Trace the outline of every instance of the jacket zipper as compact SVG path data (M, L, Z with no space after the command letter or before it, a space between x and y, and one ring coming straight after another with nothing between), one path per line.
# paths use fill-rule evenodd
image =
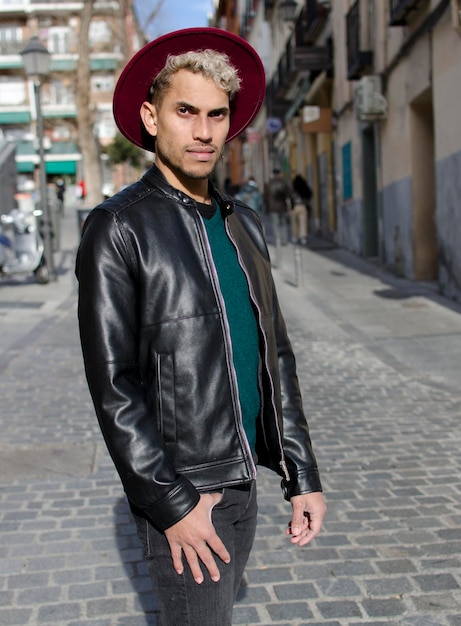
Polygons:
M257 472L252 453L243 425L243 418L239 398L237 378L232 355L232 343L230 339L230 330L227 318L225 303L219 284L219 279L214 262L210 246L203 221L203 218L199 215L202 234L207 254L207 259L213 279L212 283L216 298L219 303L222 313L221 318L225 340L226 348L226 358L233 386L234 394L234 404L238 419L238 423L240 427L240 432L239 434L243 441L244 445L250 464L253 479L255 479Z
M273 411L275 418L275 422L277 433L281 459L279 465L284 475L286 481L290 482L290 477L285 460L281 434L279 425L276 418L277 412L274 396L274 382L268 365L267 354L267 340L263 330L262 319L262 313L258 305L251 281L244 264L238 247L232 235L228 226L227 218L224 220L226 232L237 253L239 264L246 277L249 289L251 299L258 313L259 327L264 340L264 362L269 376L271 387L271 400Z

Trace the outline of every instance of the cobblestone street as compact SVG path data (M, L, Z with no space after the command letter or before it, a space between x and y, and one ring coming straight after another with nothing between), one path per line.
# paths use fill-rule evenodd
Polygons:
M260 511L257 538L234 614L234 625L287 626L374 626L378 624L413 626L461 626L461 307L438 296L431 285L400 280L341 250L312 243L310 247L295 251L292 246L272 250L279 296L295 350L306 411L321 471L328 508L325 530L311 547L292 548L284 534L290 506L282 500L278 477L262 469L259 477ZM156 605L124 495L100 435L84 379L76 323L76 296L73 267L77 231L74 214L64 218L58 282L44 287L25 280L0 283L0 391L2 399L0 441L0 626L154 626Z

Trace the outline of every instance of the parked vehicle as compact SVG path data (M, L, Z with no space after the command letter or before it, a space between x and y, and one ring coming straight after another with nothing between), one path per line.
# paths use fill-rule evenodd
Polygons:
M40 233L38 220L43 212L38 209L28 212L17 209L13 209L9 214L0 214L0 277L7 277L16 275L33 274L38 284L45 284L49 282L49 273L44 254L44 243Z

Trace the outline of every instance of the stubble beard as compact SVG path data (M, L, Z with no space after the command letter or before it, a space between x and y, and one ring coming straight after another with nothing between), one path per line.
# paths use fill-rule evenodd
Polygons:
M169 157L167 152L162 151L161 146L159 146L157 140L156 150L157 156L161 159L162 163L168 167L179 179L204 180L208 179L214 172L221 157L222 157L224 150L224 145L219 156L214 163L204 164L202 165L208 165L208 169L201 171L196 171L184 165L178 160Z

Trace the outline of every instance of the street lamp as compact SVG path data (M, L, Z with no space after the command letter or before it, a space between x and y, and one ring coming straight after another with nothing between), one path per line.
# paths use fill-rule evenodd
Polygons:
M283 0L279 5L278 9L280 13L282 20L286 22L292 22L295 20L298 7L298 3L294 0Z
M279 5L279 11L283 21L287 22L291 22L295 20L298 7L298 3L294 0L283 0Z
M34 36L30 40L20 54L21 54L26 75L33 81L37 121L37 131L39 151L40 197L40 202L43 215L44 256L48 269L50 280L56 280L56 275L53 256L52 233L52 224L47 195L46 174L44 155L44 132L43 119L41 107L41 79L48 74L50 62L50 54L46 47L41 43L38 37Z

